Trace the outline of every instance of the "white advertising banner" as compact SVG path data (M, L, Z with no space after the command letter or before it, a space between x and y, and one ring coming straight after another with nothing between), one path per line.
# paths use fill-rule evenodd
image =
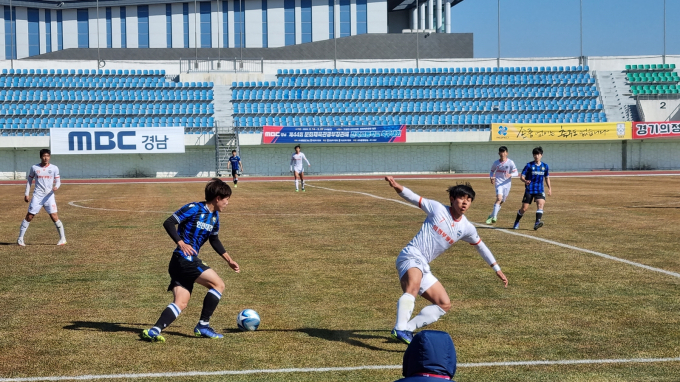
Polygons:
M144 128L56 128L50 129L50 143L52 154L120 154L143 153L185 153L184 127L146 127Z

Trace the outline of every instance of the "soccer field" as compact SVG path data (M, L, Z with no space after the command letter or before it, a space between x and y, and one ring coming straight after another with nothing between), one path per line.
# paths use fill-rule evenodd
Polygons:
M392 381L401 377L402 356L406 346L389 339L401 290L394 264L397 255L418 231L426 214L407 205L384 181L309 181L306 193L295 193L292 182L250 182L244 177L221 216L220 239L242 270L238 275L206 244L200 255L226 282L226 290L210 324L226 337L219 341L193 337L206 289L196 285L190 305L165 332L166 344L141 342L137 334L151 326L172 299L167 268L174 246L161 223L184 203L203 200L204 183L131 184L63 184L56 197L69 244L57 248L58 233L44 210L34 218L25 237L27 248L14 244L28 204L22 202L24 185L3 186L3 218L0 224L0 255L4 259L0 274L0 381L19 378L160 373L171 373L155 379L119 375L120 380L357 381ZM533 232L535 206L531 206L518 231L510 230L524 190L517 180L493 230L483 224L477 229L511 282L506 290L472 246L459 242L430 265L452 298L452 310L429 328L449 332L457 348L459 366L455 381L680 381L680 176L563 178L552 176L553 196L547 198L543 228ZM467 214L469 221L483 223L492 208L494 190L487 178L469 180L478 195ZM460 180L396 180L420 195L447 203L446 188ZM244 308L257 309L263 321L258 332L238 332L234 318ZM416 314L426 303L421 297L416 302Z

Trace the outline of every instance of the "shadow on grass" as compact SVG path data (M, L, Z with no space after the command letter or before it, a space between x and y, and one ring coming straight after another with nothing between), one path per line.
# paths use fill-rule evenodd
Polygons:
M69 325L64 326L63 329L72 330L77 330L96 331L109 333L124 332L136 334L139 335L143 329L152 326L148 324L134 323L117 323L103 322L81 321L74 321ZM163 334L170 334L178 336L194 338L196 337L185 333L170 331L164 331ZM124 325L132 325L137 327L127 326Z
M284 329L280 330L272 329L267 329L259 330L259 332L298 332L307 334L308 336L323 339L329 341L342 342L354 346L365 348L370 350L402 353L402 350L387 349L365 343L365 340L382 339L384 344L391 343L397 343L400 342L391 338L388 330L334 330L319 328L301 328L299 329ZM121 332L139 335L145 327L149 327L149 324L135 323L120 323L104 322L82 321L74 321L69 325L64 326L63 329L81 331L79 330L109 333L116 333ZM178 336L196 338L194 335L173 331L163 331L163 333ZM228 328L223 330L224 335L232 334L243 333L240 329Z
M27 247L34 246L55 246L55 243L47 244L49 243L33 243L29 244L26 244ZM13 245L18 246L16 241L12 242L0 242L0 246L6 246Z
M380 351L402 353L406 349L400 350L388 349L368 344L364 341L374 339L383 340L382 343L402 343L390 337L390 330L335 330L319 328L301 328L297 329L265 329L257 331L270 332L297 332L307 334L308 336L330 341L347 343L346 344L376 351ZM241 331L237 329L226 329L225 332L232 333L236 332L240 333ZM383 332L385 334L374 334Z

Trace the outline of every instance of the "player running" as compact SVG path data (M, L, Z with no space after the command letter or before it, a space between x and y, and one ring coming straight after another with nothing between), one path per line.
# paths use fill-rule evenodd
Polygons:
M50 163L51 153L50 149L42 149L40 152L41 163L32 166L28 175L25 192L24 201L28 203L31 186L34 178L36 182L34 190L27 213L20 227L20 233L16 243L20 246L25 246L24 239L24 235L30 223L36 214L44 207L46 211L50 216L56 227L60 238L57 245L63 245L67 243L64 232L64 227L57 214L57 208L54 193L61 185L59 171L58 167Z
M205 186L205 202L192 202L182 207L166 220L163 225L169 235L177 245L170 262L168 271L171 278L168 290L173 292L174 300L162 313L152 328L143 331L140 335L142 339L153 342L166 342L160 332L172 323L187 306L195 282L209 289L204 300L200 319L194 330L195 336L218 339L224 337L209 326L209 321L221 298L225 285L220 277L197 256L199 251L204 242L209 241L213 249L224 258L229 266L236 272L240 272L239 266L227 253L218 237L220 224L219 213L227 206L231 193L230 187L220 179L214 178ZM174 227L179 223L179 231Z
M451 208L436 201L423 198L397 183L392 177L384 177L401 197L422 209L427 215L420 231L401 252L395 262L404 294L398 299L396 324L391 333L392 337L408 344L412 339L415 330L435 322L450 309L451 303L447 292L435 276L431 273L429 263L458 241L462 240L474 246L482 257L493 269L507 288L508 282L492 254L479 237L475 228L464 215L474 199L475 193L468 183L450 187L448 191ZM411 319L416 295L420 295L433 304L423 308L417 316Z
M234 184L234 187L237 187L238 180L238 176L241 172L243 168L241 158L235 154L237 154L236 150L232 150L232 154L229 160L227 168L231 168L231 171Z
M491 167L490 176L491 184L495 185L496 193L496 200L491 214L486 221L486 224L497 223L497 216L510 191L511 187L511 182L512 176L517 176L518 172L514 162L508 158L508 148L502 145L499 149L499 155L500 159L495 161Z
M303 172L304 174L304 169L302 161L307 162L308 167L312 167L311 166L304 153L302 153L299 144L295 148L295 153L292 155L290 163L290 171L294 173L296 192L300 191L298 190L298 176L301 181L302 191L305 192L304 179Z
M547 163L541 162L543 150L540 146L533 149L532 153L535 161L527 163L522 172L520 178L525 184L525 192L522 201L522 206L518 212L513 229L520 229L518 224L534 199L537 205L536 218L534 229L535 231L544 225L542 220L545 198L544 181L548 188L547 193L551 197L551 185L549 177L549 167Z

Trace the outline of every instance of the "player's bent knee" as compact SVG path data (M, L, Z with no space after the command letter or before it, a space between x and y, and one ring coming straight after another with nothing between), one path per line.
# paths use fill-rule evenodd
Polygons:
M451 306L451 302L449 301L445 302L441 302L437 304L444 312L448 312L450 310Z
M174 303L180 310L181 311L185 310L187 308L188 302L186 301L175 301Z

